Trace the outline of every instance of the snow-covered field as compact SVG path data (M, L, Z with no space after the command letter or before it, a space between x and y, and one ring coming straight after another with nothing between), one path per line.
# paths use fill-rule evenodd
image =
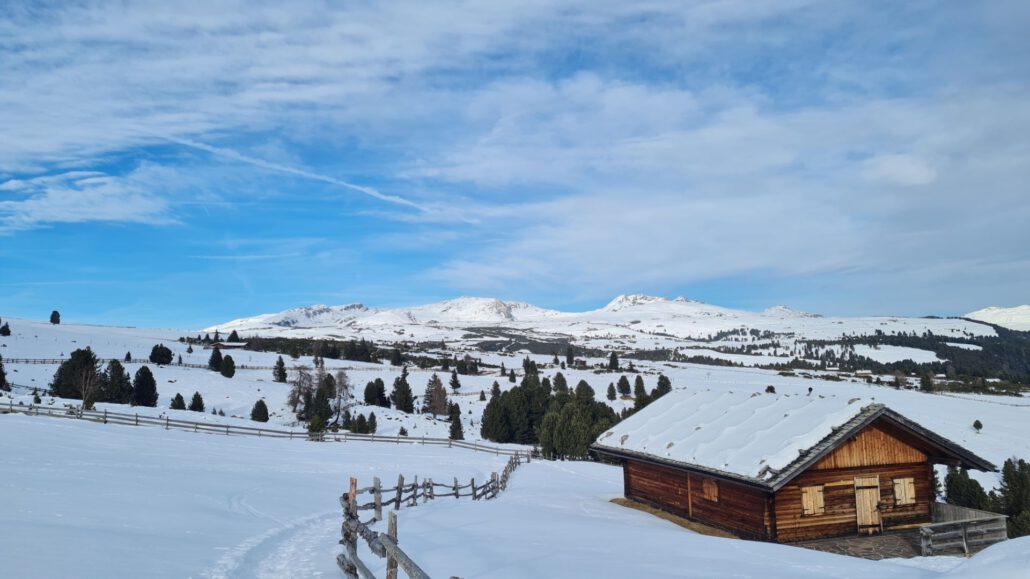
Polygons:
M335 566L340 519L337 499L349 477L394 479L397 474L480 479L503 465L503 459L491 455L438 447L269 440L95 424L38 417L0 415L0 559L11 576L297 577L340 576ZM493 502L441 501L401 512L401 542L433 576L492 577L582 576L813 577L881 577L1004 576L1000 569L1026 559L1030 546L1026 540L1000 545L964 564L950 559L900 563L864 561L782 546L697 536L652 516L609 503L622 492L622 475L618 469L596 464L535 462L517 470L506 494ZM683 394L758 393L773 385L778 397L822 396L882 403L1000 465L1009 456L1030 457L1030 400L1025 398L930 394L869 384L860 379L826 380L820 372L785 375L753 368L641 362L636 365L650 390L663 372ZM100 405L115 410L253 425L246 417L257 398L265 399L274 415L269 427L299 427L286 405L287 386L272 382L269 370L240 370L232 380L203 369L152 366L160 394L158 409ZM10 320L13 336L0 339L9 382L45 390L57 366L9 362L13 358L65 357L75 348L90 346L103 358L146 357L155 343L164 343L189 363L204 363L209 353L199 348L190 356L174 338L196 332L70 325ZM505 378L493 375L462 376L461 403L466 438L477 439L483 407L477 396L496 380L504 390L512 386ZM376 407L380 433L395 434L403 424L412 436L446 436L446 422ZM367 381L380 375L389 386L400 370L387 365L325 360L330 369L345 368L359 393ZM227 417L166 410L175 391L188 397L195 390ZM571 369L563 371L570 385L587 380L600 398L621 374ZM521 370L522 353L483 353L484 362ZM276 355L233 350L238 364L272 365ZM412 371L408 381L419 396L432 372ZM25 389L0 397L0 404L28 403L32 398ZM556 375L551 356L531 355L547 377ZM997 485L997 474L972 473L988 487ZM44 396L44 404L74 404ZM632 402L617 400L610 403L618 410ZM979 434L971 426L976 419L984 424Z

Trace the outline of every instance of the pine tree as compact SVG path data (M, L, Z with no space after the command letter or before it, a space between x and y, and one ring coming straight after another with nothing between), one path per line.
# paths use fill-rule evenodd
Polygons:
M363 414L359 414L355 420L352 428L352 432L360 434L366 434L368 429L367 419Z
M144 365L138 369L134 377L133 384L132 406L138 406L155 407L158 400L158 395L156 387L156 382L149 367Z
M661 373L658 378L656 387L652 394L653 399L655 399L665 395L672 391L672 387L670 379ZM811 393L811 388L809 388L809 393Z
M171 363L173 358L173 352L167 347L162 344L158 344L153 347L149 357L150 362L159 365L167 365Z
M268 422L269 418L268 410L267 406L263 400L260 399L255 402L250 415L251 421L264 422Z
M414 398L410 386L407 381L408 372L405 366L400 376L395 379L391 395L391 399L395 408L403 412L410 413L414 412Z
M83 400L83 407L89 409L102 393L103 379L96 356L89 347L73 351L68 359L62 362L55 374L51 386L51 395L58 397Z
M56 325L60 324L61 318L60 314L57 310L53 310L50 316L49 320L51 324Z
M371 434L375 434L377 430L377 421L375 413L371 412L368 419L367 424L367 433Z
M284 361L281 355L278 357L273 369L273 381L279 383L285 383L287 380L287 372Z
M920 376L920 390L924 392L934 392L934 383L932 375L928 371Z
M0 356L0 391L10 391L11 389L10 385L7 380L5 368L4 368L2 356Z
M229 355L223 356L220 366L220 371L221 375L227 378L232 378L235 374L235 364L233 358Z
M110 402L120 404L127 404L131 402L133 390L131 379L128 373L118 360L111 360L106 369L103 378L103 393L101 397L102 401Z
M630 383L628 379L625 375L622 375L617 382L617 390L621 395L625 396L629 396L631 392L631 388ZM640 381L640 388L643 388L643 383L642 379L639 375L635 378Z
M181 393L176 393L172 400L170 405L170 409L175 410L186 410L186 404L184 399Z
M978 433L982 430L983 426L983 425L979 419L975 420L972 426L973 426L974 430Z
M376 385L374 381L368 381L364 389L363 394L363 399L365 403L369 405L377 405Z
M508 377L510 383L516 383L516 377L514 369L510 369Z
M188 407L188 410L196 412L204 412L205 408L204 404L203 399L199 392L195 392Z
M124 362L129 363L132 361L132 357L131 352L127 351L124 357Z
M405 427L401 427L398 434L399 436L403 436L407 437L408 436L408 432L406 428Z
M491 399L495 398L500 395L501 391L499 384L495 379L491 387L491 396L490 394Z
M619 360L616 352L614 350L610 355L608 365L608 371L619 371Z
M11 335L11 331L7 322L4 322L0 327L0 337L7 337Z
M308 426L308 431L311 433L320 433L325 431L326 425L324 419L320 416L315 416L309 421Z
M479 401L486 401L486 398L485 391L481 390L479 398Z
M614 384L610 383L608 387L607 394L607 399L613 402L616 398L616 390Z
M227 340L229 342L236 343L241 341L239 336L236 330L233 330L230 334Z
M449 437L452 440L464 440L464 436L462 422L459 415L458 417L452 420L450 424Z
M554 381L553 388L556 393L568 393L569 390L566 378L560 371L554 377Z
M457 393L457 391L461 388L461 384L456 370L453 370L451 376L450 380L449 385L453 392Z
M399 349L396 348L391 351L390 358L390 364L393 366L399 366L403 365L403 358L401 353Z
M213 347L211 355L208 362L208 368L213 371L219 372L221 368L222 360L222 355L218 347Z
M504 363L502 362L500 366L500 373L499 375L503 377L507 376L507 371Z
M193 353L193 349L191 344L188 344L186 352L189 354L191 354Z
M574 365L574 349L571 344L566 348L565 359L566 365L570 367Z

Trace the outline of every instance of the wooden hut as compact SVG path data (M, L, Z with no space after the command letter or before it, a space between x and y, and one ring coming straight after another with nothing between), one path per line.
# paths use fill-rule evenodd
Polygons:
M677 391L663 397L600 436L591 449L623 463L625 497L747 538L784 542L880 532L930 523L933 515L933 468L935 463L992 471L995 465L880 404L833 396Z

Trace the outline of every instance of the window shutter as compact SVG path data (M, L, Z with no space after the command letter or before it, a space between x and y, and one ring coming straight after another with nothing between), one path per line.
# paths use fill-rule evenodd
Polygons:
M915 496L914 479L910 477L906 478L902 478L894 479L894 492L896 505L907 505L916 503Z
M811 486L802 488L802 509L803 515L809 516L825 514L823 487L822 486Z

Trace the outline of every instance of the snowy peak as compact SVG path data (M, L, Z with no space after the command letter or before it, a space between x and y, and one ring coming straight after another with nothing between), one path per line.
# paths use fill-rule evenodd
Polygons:
M615 312L642 305L646 305L660 303L666 303L670 301L663 297L652 296L641 294L631 294L627 295L620 295L607 304L602 310L610 312ZM677 298L677 301L690 301L683 298Z
M1030 331L1030 305L1022 305L1008 308L1002 307L989 307L966 314L964 317L985 322L994 324L1014 330L1025 331Z
M777 305L763 310L762 314L766 316L781 318L813 318L822 317L820 315L793 309L785 305Z

